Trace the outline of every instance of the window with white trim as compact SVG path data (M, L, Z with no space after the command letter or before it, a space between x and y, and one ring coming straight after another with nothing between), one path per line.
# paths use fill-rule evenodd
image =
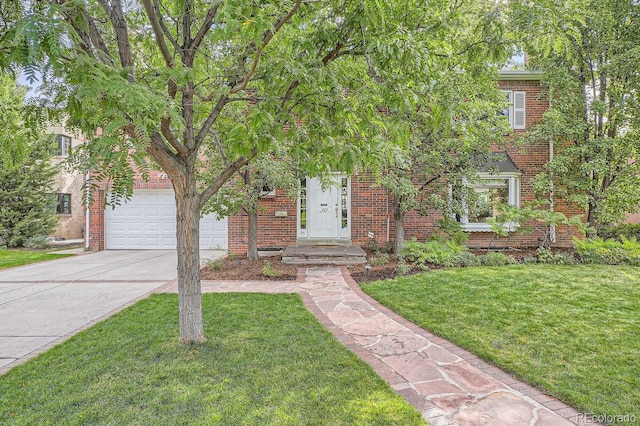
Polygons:
M506 96L510 106L502 111L501 114L507 117L512 129L526 129L526 92L504 90L502 91Z
M54 155L59 156L66 157L70 155L71 151L71 144L72 140L69 136L58 134L56 137L56 141L54 145Z
M504 204L515 206L519 206L520 198L520 173L513 172L511 173L499 173L495 174L481 173L478 180L472 183L467 184L474 192L473 202L473 206L468 205L467 200L463 201L464 214L456 216L456 220L461 224L464 230L472 232L484 232L491 231L491 225L488 219L495 219L499 214L499 205ZM513 230L517 224L510 223L505 225L508 230Z

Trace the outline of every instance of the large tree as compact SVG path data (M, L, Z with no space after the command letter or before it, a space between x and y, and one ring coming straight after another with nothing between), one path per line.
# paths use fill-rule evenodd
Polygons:
M499 69L509 56L511 49L504 32L504 5L479 2L457 2L441 8L437 20L431 24L433 33L445 32L432 49L428 64L429 71L413 77L412 84L398 86L395 91L401 93L405 100L403 106L391 108L388 118L394 127L407 131L406 145L399 144L385 159L378 181L392 196L395 231L395 253L400 253L404 242L404 219L407 212L416 208L419 212L434 208L443 212L446 217L455 212L461 213L462 205L455 201L468 198L463 194L450 195L450 191L464 192L467 188L459 183L465 178L472 178L481 157L489 153L491 144L498 142L508 133L506 122L500 115L505 106L504 95L500 93L497 83Z
M311 175L340 170L348 172L364 160L382 154L380 133L384 127L377 106L401 101L383 98L397 82L405 83L409 74L427 72L426 61L432 47L446 34L448 22L439 22L440 8L448 7L448 1L428 3L415 1L313 1L291 0L255 3L238 0L131 1L113 0L83 1L45 0L38 1L4 0L0 20L0 63L4 68L20 63L29 77L41 70L50 102L63 108L69 124L93 136L97 127L103 130L84 146L89 155L78 155L94 173L95 178L109 182L112 195L130 196L135 170L159 165L173 183L177 209L178 278L181 342L197 342L205 340L202 318L198 244L199 220L203 206L229 179L258 156L273 151L274 146L286 140L301 169ZM205 168L210 179L203 182L198 175Z
M16 247L24 245L31 236L49 236L58 221L55 212L55 196L52 189L53 178L57 170L51 163L52 153L52 140L43 133L44 129L28 125L24 118L25 104L24 106L25 88L17 85L15 80L4 74L0 74L0 246Z
M550 105L543 122L529 137L554 141L556 155L549 165L548 172L538 178L538 188L548 194L548 185L551 181L556 194L585 208L589 225L596 228L621 220L626 212L636 211L640 199L640 164L637 160L640 152L640 106L638 102L640 51L637 46L640 35L640 5L633 1L618 0L578 1L512 1L513 21L521 32L532 67L544 70Z

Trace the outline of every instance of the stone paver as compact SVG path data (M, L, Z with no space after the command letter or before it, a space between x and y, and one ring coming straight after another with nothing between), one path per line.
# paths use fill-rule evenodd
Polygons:
M242 292L299 293L307 306L337 338L372 366L382 378L388 381L392 388L418 409L431 425L554 426L578 424L578 413L555 399L519 382L501 370L482 361L476 356L441 338L431 334L395 314L366 295L351 278L347 270L336 267L308 267L296 282L203 282L203 292ZM165 287L162 291L177 292L175 285Z

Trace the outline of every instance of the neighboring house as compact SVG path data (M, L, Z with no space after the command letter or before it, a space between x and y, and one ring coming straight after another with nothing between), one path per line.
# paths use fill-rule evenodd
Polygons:
M54 145L54 154L52 158L52 163L61 166L55 178L53 188L56 193L56 212L58 216L58 224L53 234L54 237L68 239L79 239L84 238L85 224L85 209L83 205L83 185L85 177L79 172L72 172L65 169L62 164L75 148L84 142L82 138L70 132L62 125L53 125L48 127L46 133L55 136Z
M258 222L258 248L281 248L298 244L348 244L367 245L374 239L379 246L389 242L394 235L393 214L389 194L383 189L376 186L368 175L353 176L337 173L332 178L336 185L324 189L317 178L302 178L300 196L293 201L278 190L266 194L261 198ZM170 182L164 173L156 172L151 174L149 182L137 181L133 196L129 202L113 209L96 202L90 208L89 248L96 250L137 248L144 249L175 248L175 203ZM481 181L474 186L480 198L503 201L517 206L534 199L532 180L550 159L549 145L546 141L508 150L503 160L496 163L490 172L480 172ZM548 106L540 84L541 73L533 71L503 71L500 75L499 86L511 100L511 107L505 112L515 133L523 132L540 120ZM213 214L201 220L201 248L222 248L234 253L244 253L247 249L247 217L240 214L218 220ZM486 219L496 214L488 209L484 214L473 217L464 214L458 218L463 228L469 232L468 245L483 247L496 243ZM441 214L435 211L423 216L411 211L406 215L405 232L407 238L425 239L434 228ZM514 234L508 239L511 246L531 247L540 244L540 235L533 233L528 235ZM571 232L557 232L556 246L571 246ZM583 213L556 200L555 209L569 215ZM96 200L104 200L105 188L96 193Z

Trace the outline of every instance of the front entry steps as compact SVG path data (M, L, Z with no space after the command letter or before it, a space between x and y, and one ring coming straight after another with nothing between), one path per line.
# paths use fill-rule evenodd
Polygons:
M299 246L290 246L285 249L282 258L283 263L299 265L344 265L361 264L366 263L366 254L360 246L320 246L316 245L312 246Z

